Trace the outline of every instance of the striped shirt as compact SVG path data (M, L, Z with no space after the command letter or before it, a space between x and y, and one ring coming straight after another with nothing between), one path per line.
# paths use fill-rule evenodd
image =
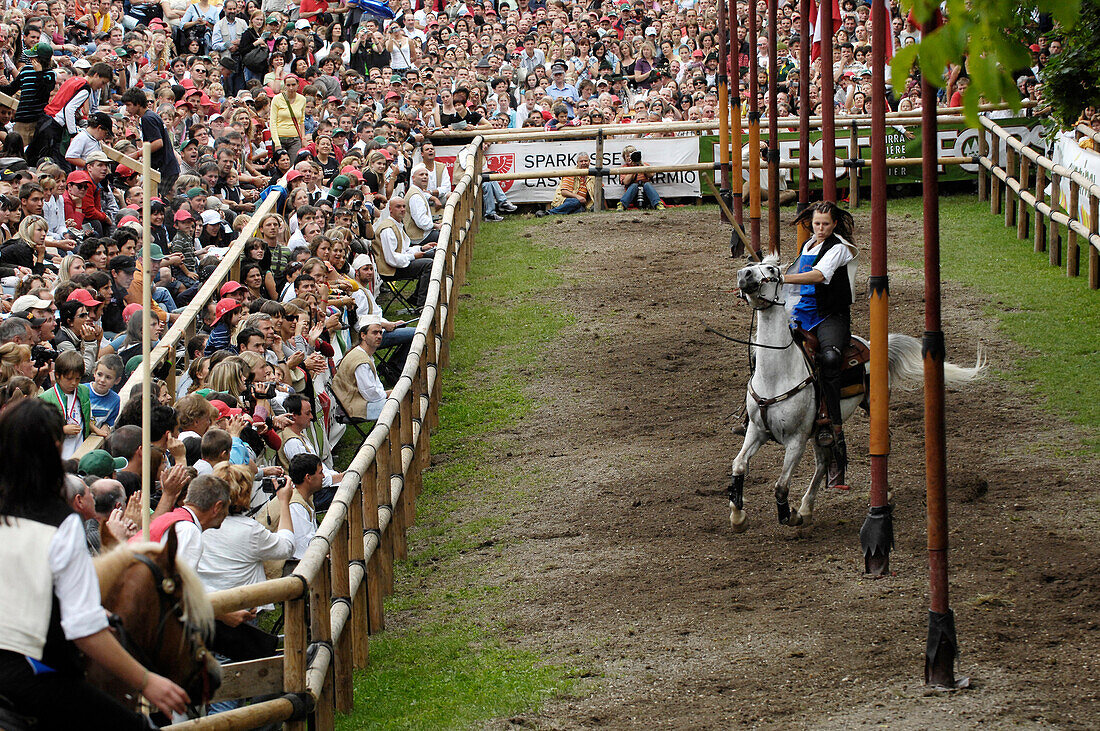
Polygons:
M54 70L42 71L36 71L31 64L26 64L10 84L0 87L0 91L10 95L21 90L19 104L13 117L13 122L37 122L49 100L55 86L56 79Z

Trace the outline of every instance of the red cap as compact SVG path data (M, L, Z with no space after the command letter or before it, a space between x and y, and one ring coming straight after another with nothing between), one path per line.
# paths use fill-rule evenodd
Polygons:
M131 215L124 216L118 223L118 226L122 226L131 223L140 223L140 219L135 216Z
M175 103L175 108L180 108L184 106L192 107L194 106L192 102L186 99L181 99Z
M177 210L173 217L174 221L179 222L193 219L194 218L190 211L185 209Z
M386 159L392 161L394 156L385 148L380 148L379 151Z
M1038 44L1032 44L1028 47L1031 52L1040 53L1042 50L1041 46Z
M68 296L67 301L77 301L88 307L93 307L103 304L102 302L95 299L87 289L76 289Z
M82 170L77 170L68 174L66 178L66 184L85 183L91 183L92 181L88 173Z
M142 305L137 303L132 303L125 307L122 314L124 323L127 323L131 318L134 313L142 310Z
M224 402L220 400L211 400L210 404L214 406L218 411L220 419L226 418L243 414L243 410L239 408L231 408Z
M400 93L390 90L392 91L387 92L384 99L388 99L401 96Z
M189 78L184 78L180 83L180 85L187 89L194 89L194 84L193 80Z
M202 92L200 100L200 106L218 108L219 106L218 104L212 101L206 92Z
M219 320L223 317L241 306L241 303L231 298L223 298L216 304L216 320Z
M354 176L360 181L364 180L362 172L353 166L348 165L340 171L342 174Z
M245 289L244 285L236 281L228 281L222 285L219 291L220 298L226 298L233 293ZM219 308L221 303L219 301Z
M287 182L289 183L302 177L302 173L296 169L292 169L286 174Z
M132 169L125 165L119 165L116 170L117 174L121 177L130 177L136 174L136 171L132 170Z

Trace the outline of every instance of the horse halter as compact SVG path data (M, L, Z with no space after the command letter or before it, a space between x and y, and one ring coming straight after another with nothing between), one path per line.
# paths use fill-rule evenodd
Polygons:
M143 665L148 668L156 666L153 659L160 648L167 622L174 618L182 625L184 638L189 642L191 655L196 667L185 679L184 686L189 687L195 679L197 674L201 673L204 692L203 703L207 703L212 694L209 687L209 678L205 671L205 662L210 653L203 642L201 630L185 618L182 600L175 598L176 580L165 575L160 566L146 555L134 552L133 557L150 571L160 604L160 610L153 645L148 653L135 643L126 631L117 615L111 615L110 622L117 633L120 643Z
M780 293L781 276L775 276L769 275L762 278L754 284L753 289L740 289L737 296L749 303L753 309L758 311L767 309L774 305L786 305L785 301L779 299ZM760 291L762 287L767 284L776 284L772 298L768 298L763 296L756 296L757 303L751 302L749 295L754 295Z

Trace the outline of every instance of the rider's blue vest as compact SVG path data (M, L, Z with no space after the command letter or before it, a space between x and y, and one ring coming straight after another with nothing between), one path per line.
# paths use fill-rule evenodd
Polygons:
M792 322L796 322L806 331L812 330L830 315L848 312L851 301L851 289L846 265L835 272L829 284L804 284L799 287L800 299L793 309L790 318ZM802 273L809 272L832 247L841 243L838 237L831 235L816 254L802 253L799 258L797 272Z

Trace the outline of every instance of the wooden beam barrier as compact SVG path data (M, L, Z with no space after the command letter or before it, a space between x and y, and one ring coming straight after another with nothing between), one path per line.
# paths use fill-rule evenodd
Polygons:
M108 145L101 145L101 149L105 155L116 162L127 166L134 170L141 171L141 162L138 160L122 153ZM149 178L154 182L159 184L161 181L161 176L158 170L150 169Z

